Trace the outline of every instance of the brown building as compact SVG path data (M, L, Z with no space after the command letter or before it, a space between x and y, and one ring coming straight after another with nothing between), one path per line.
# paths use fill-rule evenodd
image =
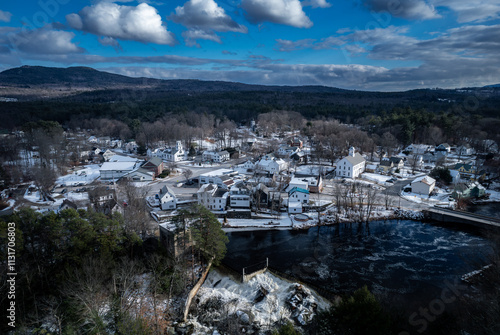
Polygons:
M159 176L163 171L164 167L163 162L159 157L152 157L152 158L141 166L141 168L145 169L154 173L155 178Z

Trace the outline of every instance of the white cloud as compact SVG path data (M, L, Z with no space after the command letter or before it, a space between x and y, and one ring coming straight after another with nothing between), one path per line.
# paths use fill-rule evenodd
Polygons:
M103 36L117 39L138 41L144 43L152 43L166 45L173 45L177 43L175 37L162 23L161 18L155 8L143 2L137 6L124 6L108 2L101 2L94 5L83 8L78 14L73 13L66 16L69 25L75 29L85 31L99 36Z
M302 8L302 6L299 0L242 0L241 6L246 12L247 19L252 23L270 22L280 24L287 25L299 28L308 28L313 25L312 21L307 17Z
M45 27L36 30L20 31L10 34L8 39L10 44L10 47L27 53L38 54L62 54L81 53L86 51L72 42L72 40L76 35L72 32L54 30L49 27Z
M196 29L190 29L182 33L182 35L185 40L187 46L193 46L200 47L200 46L196 41L200 39L207 40L209 40L220 44L222 43L220 37L216 35L216 34L212 32L208 32L204 30Z
M170 17L174 22L179 23L187 27L191 28L207 30L212 30L220 32L226 32L230 31L234 32L247 33L248 29L244 26L237 23L226 14L223 8L217 5L214 0L190 0L183 5L176 7L175 12Z
M175 13L168 17L175 22L184 25L190 29L182 33L187 45L192 46L201 47L196 41L199 39L210 40L221 44L221 38L214 33L217 32L232 32L247 33L248 29L243 25L238 24L227 15L222 7L218 6L214 0L191 0L186 2L183 6L176 6Z
M310 6L313 8L326 8L331 7L331 4L329 3L325 0L307 0L302 2L302 6Z
M365 5L370 9L376 12L389 12L392 16L412 20L424 20L440 18L441 17L437 12L433 5L424 0L399 0L395 1L381 0L364 0Z
M500 2L497 0L477 0L473 1L467 0L434 0L434 6L440 6L447 7L457 13L459 23L497 19L500 17Z
M10 12L0 10L0 22L10 22L12 15Z

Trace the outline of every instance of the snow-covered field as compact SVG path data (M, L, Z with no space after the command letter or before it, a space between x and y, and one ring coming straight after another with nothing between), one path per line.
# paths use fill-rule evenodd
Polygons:
M62 176L57 179L56 182L57 185L70 186L74 186L80 184L87 184L91 183L100 176L99 168L101 168L96 164L91 164L93 165L88 165L83 169L74 172L74 173Z

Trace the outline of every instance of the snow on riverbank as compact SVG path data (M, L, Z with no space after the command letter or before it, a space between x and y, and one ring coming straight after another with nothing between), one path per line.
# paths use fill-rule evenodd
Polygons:
M205 282L199 291L197 297L198 302L196 308L198 317L193 317L187 322L195 326L195 334L213 334L215 329L222 333L229 333L227 327L239 328L236 333L254 331L272 326L287 320L295 321L299 324L305 325L312 319L316 311L329 308L329 302L304 286L281 279L268 272L256 276L246 283L239 283L213 269L208 276Z

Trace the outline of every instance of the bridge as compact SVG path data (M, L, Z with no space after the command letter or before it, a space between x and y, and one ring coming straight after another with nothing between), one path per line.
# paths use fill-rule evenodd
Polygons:
M475 214L467 212L435 207L431 207L423 211L426 217L432 220L440 222L445 222L466 224L471 225L482 228L487 228L500 229L500 219L498 218Z

